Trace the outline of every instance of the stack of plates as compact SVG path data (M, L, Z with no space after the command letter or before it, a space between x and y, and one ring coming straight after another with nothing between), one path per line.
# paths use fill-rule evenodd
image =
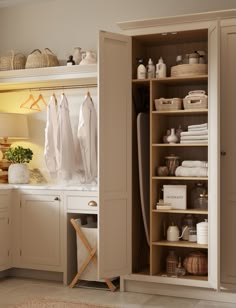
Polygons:
M197 243L200 244L208 244L208 223L206 220L205 222L201 222L197 224Z

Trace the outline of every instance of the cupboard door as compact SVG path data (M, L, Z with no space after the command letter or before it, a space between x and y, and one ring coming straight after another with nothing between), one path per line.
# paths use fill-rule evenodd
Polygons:
M61 228L62 230L61 218L62 217L60 196L56 195L32 194L26 194L21 196L21 215L20 238L20 248L21 252L20 261L22 267L34 269L52 270L60 270L62 263L62 254L61 249L62 245Z
M3 211L5 212L0 212L0 270L4 270L4 269L8 268L9 262L9 254L10 238L9 215L8 211Z
M236 123L235 119L236 111L236 106L235 102L236 98L236 89L235 85L236 75L236 22L234 19L234 26L229 26L223 27L221 33L222 37L221 44L221 113L221 282L224 284L236 284L236 266L235 262L236 258L236 244L235 240L236 228L236 164L235 160L236 154L236 144L235 139Z
M219 286L219 233L220 227L219 229L220 191L219 179L220 151L220 147L219 114L220 110L219 105L219 90L220 86L219 81L219 49L220 45L219 34L219 27L217 22L213 22L208 31L208 65L209 69L208 88L209 101L208 108L208 127L209 131L208 162L208 170L209 174L208 185L208 209L209 229L208 270L209 283L211 287L217 289Z
M98 112L99 122L98 134L99 168L99 216L98 220L99 234L99 243L98 252L99 260L98 271L100 278L117 276L131 272L131 148L132 144L131 133L131 38L121 35L104 32L100 32L99 43L99 108Z

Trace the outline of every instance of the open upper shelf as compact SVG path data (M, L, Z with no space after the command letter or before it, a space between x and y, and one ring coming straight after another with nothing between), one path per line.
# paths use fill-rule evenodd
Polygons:
M26 69L6 71L0 71L0 92L6 92L25 88L29 89L45 87L50 86L72 86L76 85L87 86L97 84L97 65L93 64L89 65L62 66L54 67L48 67L32 69Z

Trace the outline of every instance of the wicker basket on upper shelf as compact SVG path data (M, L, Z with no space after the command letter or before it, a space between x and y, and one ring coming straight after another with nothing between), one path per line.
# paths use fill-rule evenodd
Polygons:
M172 66L171 69L171 77L187 77L199 75L203 75L207 74L208 70L207 64L179 64L181 65Z
M59 62L57 57L56 56L49 48L45 48L42 52L38 49L33 50L28 56L27 58L25 67L26 69L31 68L37 68L48 67L59 66Z
M12 51L5 55L0 56L0 71L13 70L23 69L25 68L26 58L22 53L19 53L12 50Z

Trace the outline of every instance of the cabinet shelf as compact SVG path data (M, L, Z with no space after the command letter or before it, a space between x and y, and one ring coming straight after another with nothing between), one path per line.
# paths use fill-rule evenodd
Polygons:
M155 180L182 180L180 181L184 180L188 180L203 181L207 181L208 179L208 177L186 177L182 176L184 177L170 176L153 176L152 179Z
M199 280L208 281L208 276L204 275L206 276L198 275L192 275L188 274L183 276L178 277L174 275L170 276L169 274L168 276L166 272L163 272L159 273L153 276L164 277L171 278L180 279L184 279Z
M161 110L163 111L157 110L159 111L153 109L152 114L165 115L177 115L175 116L182 115L186 116L189 115L193 115L208 114L208 109L183 109L179 110Z
M165 240L160 241L152 242L152 245L157 246L161 246L178 247L194 248L203 249L207 249L208 247L208 245L204 244L199 244L194 242L184 241L179 241L173 242Z
M167 213L172 214L170 213L181 214L193 214L204 215L208 215L208 211L206 210L189 209L183 210L174 209L168 210L162 209L164 210L160 209L153 209L152 212L155 213Z
M172 144L156 143L152 144L153 147L208 147L208 144L204 143L194 144L179 144L181 143Z
M186 84L190 84L194 83L194 84L198 83L207 82L208 76L209 75L194 75L196 76L182 77L169 77L161 78L143 79L144 80L138 79L133 79L132 82L138 84L146 84L152 82L158 82L164 84L179 84L183 83Z

